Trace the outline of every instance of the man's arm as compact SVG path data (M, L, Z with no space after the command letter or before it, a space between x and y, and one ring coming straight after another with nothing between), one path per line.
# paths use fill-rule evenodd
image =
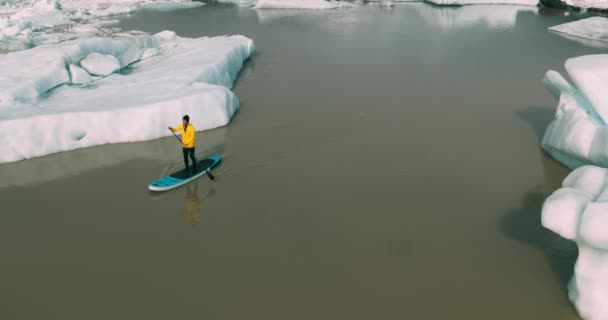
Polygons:
M174 128L173 128L169 126L168 129L172 131L173 132L178 132L182 131L183 127L184 126L179 125L181 126L178 126Z

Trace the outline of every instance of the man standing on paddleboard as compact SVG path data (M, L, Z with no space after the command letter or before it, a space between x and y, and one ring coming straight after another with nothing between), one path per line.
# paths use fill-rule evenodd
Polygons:
M189 172L190 168L188 156L191 158L193 164L191 173L195 174L197 170L197 164L195 156L195 129L193 125L189 123L189 116L185 115L182 119L182 125L178 126L174 128L170 127L168 128L173 132L182 132L181 136L182 136L183 155L186 171Z

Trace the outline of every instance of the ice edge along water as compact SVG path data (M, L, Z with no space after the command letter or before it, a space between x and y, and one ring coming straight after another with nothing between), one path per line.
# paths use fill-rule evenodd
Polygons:
M608 169L588 165L580 167L569 174L563 182L562 187L546 199L542 209L542 225L565 238L575 241L578 247L578 255L574 270L574 274L568 285L568 294L570 299L583 319L596 320L608 319L608 267L608 224Z
M581 40L576 40L594 47L608 47L608 18L602 17L591 17L554 26L548 29L552 31L560 34L574 37ZM587 41L584 39L590 40L592 41Z
M237 4L244 6L250 5L254 9L332 9L342 7L350 7L355 5L353 3L342 1L308 0L222 0L219 1ZM531 6L538 6L539 0L372 0L371 2L378 2L384 6L391 6L399 2L426 2L440 6L459 6L480 4L478 5L501 4Z
M189 114L198 131L226 125L239 106L238 98L229 90L245 60L249 58L254 49L253 41L243 36L220 37L191 39L177 37L174 33L166 31L152 36L135 36L120 38L96 38L82 39L10 53L0 57L0 122L0 164L54 153L108 143L143 141L171 135L166 126L175 126L184 114ZM107 76L91 75L86 69L106 70L118 61L121 71ZM88 60L88 69L81 65Z
M569 297L583 319L608 319L608 268L608 193L608 138L608 96L608 55L602 54L578 57L566 60L565 66L572 83L555 71L547 72L544 81L550 92L560 100L554 118L548 127L542 141L542 147L553 157L570 168L575 169L563 182L563 187L551 195L544 203L542 213L542 225L560 235L577 243L579 253L575 266L574 274L568 286Z
M548 71L544 79L546 86L559 100L554 119L549 125L543 137L542 146L550 155L565 165L573 169L588 164L593 164L608 167L608 129L606 125L608 118L608 98L605 94L608 90L608 55L600 54L568 59L565 64L566 69L572 80L572 84L555 71Z

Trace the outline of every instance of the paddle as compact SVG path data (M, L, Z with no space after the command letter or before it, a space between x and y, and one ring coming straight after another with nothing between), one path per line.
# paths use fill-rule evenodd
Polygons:
M205 170L205 171L210 179L211 180L215 180L215 177L211 174L210 169L211 168L209 168ZM173 131L169 129L172 133L179 141L182 146L183 146L183 142L182 141ZM196 167L197 165L195 162L194 166Z

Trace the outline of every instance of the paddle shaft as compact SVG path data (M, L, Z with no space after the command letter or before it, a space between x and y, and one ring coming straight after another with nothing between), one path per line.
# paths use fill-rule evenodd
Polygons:
M209 168L204 171L206 172L208 177L212 180L215 180L215 177L211 174L210 169L211 168ZM178 140L182 145L183 147L183 143L181 139L171 130L170 130L172 133ZM197 164L195 162L194 165L196 169Z

